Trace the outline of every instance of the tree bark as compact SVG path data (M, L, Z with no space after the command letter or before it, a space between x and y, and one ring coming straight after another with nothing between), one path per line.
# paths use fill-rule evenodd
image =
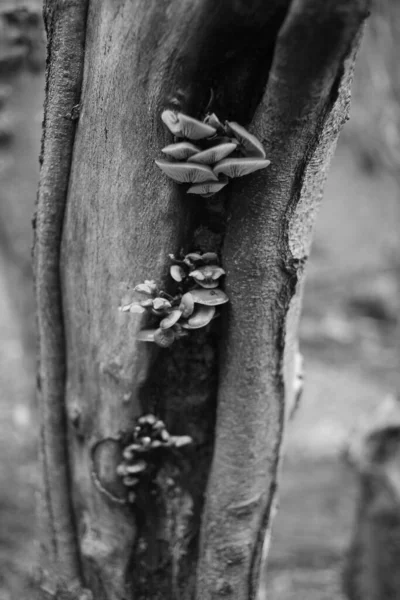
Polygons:
M264 2L163 1L114 3L104 0L89 4L85 31L86 7L83 2L53 2L47 6L49 53L43 159L37 220L36 281L39 320L45 510L51 533L47 547L50 593L80 597L88 587L96 599L234 598L240 600L255 599L267 550L265 539L271 523L285 420L295 397L296 334L304 269L310 246L312 226L334 144L348 113L352 68L367 7L367 0L304 0ZM161 111L172 107L201 119L209 108L220 116L249 126L265 146L272 167L228 186L212 201L192 200L153 166L161 147L172 141L160 119ZM163 351L134 339L143 324L140 316L120 313L117 308L131 298L134 285L149 278L167 287L168 255L181 249L219 252L226 275L226 288L230 301L219 322ZM171 433L192 436L193 446L178 456L166 456L157 470L155 494L143 489L132 507L115 469L121 457L121 439L134 428L136 417L149 411L162 418ZM78 125L64 117L80 104Z

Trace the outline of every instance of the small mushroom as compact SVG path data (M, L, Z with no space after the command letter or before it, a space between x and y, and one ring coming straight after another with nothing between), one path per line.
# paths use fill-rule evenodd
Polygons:
M219 132L223 132L226 130L225 129L223 125L220 121L215 113L211 113L206 116L203 122L212 127L213 127Z
M193 443L193 438L192 440L191 436L186 435L183 435L179 436L171 436L171 441L173 445L177 448L179 448L189 444Z
M135 474L137 474L143 472L147 467L147 463L142 460L138 460L133 463L134 464L128 465L126 465L125 470L126 468L126 473L130 475Z
M129 310L130 313L142 314L147 311L146 310L145 307L144 307L139 303L134 302L134 303L131 304Z
M157 419L154 414L149 413L151 414L143 415L137 419L139 420L137 421L139 425L147 425L154 426L157 421Z
M194 300L193 296L190 292L186 292L188 293L183 294L179 308L182 314L182 317L186 319L193 313L194 307Z
M156 287L150 284L153 282L146 282L144 283L138 284L134 289L135 291L146 294L151 295L156 291Z
M124 485L129 486L134 486L138 484L139 483L139 479L137 477L133 477L133 476L128 475L124 477L123 480Z
M213 164L221 160L226 157L230 154L236 149L237 145L234 143L228 142L230 143L223 143L210 148L193 155L188 158L188 162L191 162L199 164Z
M206 265L191 272L189 276L194 278L194 279L201 287L208 288L214 288L218 287L218 279L226 273L221 267L214 265Z
M252 157L256 157L260 158L265 159L266 155L265 151L261 143L255 136L250 133L242 126L235 122L226 122L226 125L229 132L233 134L243 147L247 156Z
M164 298L158 297L153 300L153 309L158 312L159 311L164 311L170 308L171 308L171 303L167 300Z
M139 331L136 336L137 341L148 342L153 342L155 341L154 336L157 330L153 329L152 330L148 329L148 330L144 329L144 330Z
M175 181L179 183L200 183L206 181L218 181L218 178L209 166L180 162L174 163L163 160L156 160L155 162L160 169L168 176Z
M192 264L198 262L202 260L202 255L196 252L192 252L185 255L184 259L184 263L188 265L188 266L192 266Z
M214 316L216 311L215 306L199 306L189 318L186 323L182 323L182 327L186 329L196 329L204 327L210 323Z
M173 134L178 135L178 133L180 129L179 118L177 113L171 110L164 110L161 115L161 119Z
M167 110L162 113L161 117L164 123L165 123L172 133L179 137L185 137L193 140L197 140L209 137L216 133L216 129L209 125L182 113L176 113L170 110Z
M152 307L153 303L153 299L149 298L139 302L141 303L138 303L143 307L147 308Z
M186 274L184 270L181 266L177 265L172 265L170 268L170 274L173 279L177 282L182 282L182 281L186 276Z
M158 328L154 335L154 342L159 346L165 348L171 346L175 340L175 332L171 329L164 329Z
M225 135L217 135L210 138L202 140L203 149L210 149L216 146L229 143L230 144L235 144L236 150L240 144L236 138Z
M212 252L207 252L201 255L201 259L204 264L217 263L218 263L218 256L216 253Z
M210 306L214 306L226 303L230 300L223 290L219 289L194 289L190 291L191 296L192 296L195 303Z
M200 195L204 197L210 197L218 192L227 185L228 181L224 181L216 182L215 181L200 183L194 185L190 187L187 191L188 194L195 194Z
M181 318L182 314L182 310L176 309L171 311L169 315L160 321L160 328L164 330L170 328L177 323L177 321Z
M161 151L168 156L172 157L176 160L185 160L193 155L201 152L200 148L189 142L180 142L175 144L171 144L162 149Z
M232 178L235 177L241 177L249 174L255 171L268 167L271 161L257 158L228 158L222 160L214 166L214 172L217 176L222 174Z
M160 434L161 440L165 442L169 440L170 439L170 435L166 429L164 429L160 431Z

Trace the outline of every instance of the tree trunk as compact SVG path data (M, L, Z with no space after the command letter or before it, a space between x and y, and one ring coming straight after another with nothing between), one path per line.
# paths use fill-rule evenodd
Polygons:
M49 48L47 91L35 256L40 348L40 391L43 429L42 448L44 479L42 501L44 551L42 585L51 596L79 598L91 591L96 599L234 598L240 600L255 599L267 549L285 419L293 404L296 388L297 328L304 268L309 251L313 223L327 169L340 128L348 116L352 69L368 0L304 0L263 2L213 1L92 2L52 0L45 9ZM272 163L270 168L231 184L211 200L193 200L163 176L154 165L161 148L172 141L159 116L166 107L200 118L209 110L249 127L262 142ZM117 310L132 297L133 286L148 278L168 287L169 254L181 251L218 252L226 273L225 289L230 299L218 321L163 350L136 340L143 318ZM174 453L165 453L148 488L139 489L135 503L131 505L116 470L124 440L135 427L137 417L150 412L161 418L172 435L191 435L193 445Z

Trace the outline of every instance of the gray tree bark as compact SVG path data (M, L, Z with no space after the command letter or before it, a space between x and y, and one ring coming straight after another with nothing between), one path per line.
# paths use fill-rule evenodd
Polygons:
M285 419L293 404L296 388L297 327L305 262L310 248L312 227L335 142L348 115L352 69L368 2L364 0L222 1L91 2L52 0L45 9L49 48L41 178L37 219L35 261L40 349L40 386L44 483L42 496L43 538L42 585L52 597L82 598L92 593L96 599L232 598L246 600L257 596L274 506ZM270 168L229 186L213 202L192 200L158 171L153 161L172 138L162 125L160 113L171 106L201 119L211 102L211 108L223 119L232 119L248 127L262 142L272 163ZM208 332L199 332L163 351L134 339L142 325L140 317L121 313L117 308L135 284L150 278L167 287L168 255L181 250L217 251L222 257L230 303ZM192 436L194 445L177 458L165 457L157 472L155 497L143 490L136 505L130 507L116 471L121 452L120 439L135 426L135 418L149 411L161 417L171 433ZM79 120L71 120L72 108L80 104Z

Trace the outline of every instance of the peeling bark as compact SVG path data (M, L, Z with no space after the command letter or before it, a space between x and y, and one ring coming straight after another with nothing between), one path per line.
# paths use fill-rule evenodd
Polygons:
M332 149L347 113L352 66L367 2L363 0L319 3L315 0L234 2L205 0L182 5L178 0L112 3L106 0L90 3L87 22L82 93L79 97L84 15L82 5L55 3L51 23L67 30L51 34L48 94L36 254L45 450L53 543L53 563L62 550L72 580L82 579L98 599L216 598L222 596L248 600L257 594L265 535L270 526L285 417L295 395L296 330L300 304L303 268L309 249L312 225ZM158 172L153 161L171 138L160 122L161 111L170 106L201 119L207 110L250 127L263 143L272 162L269 172L255 174L227 187L213 201L193 200ZM142 324L140 316L118 312L118 306L132 298L135 284L151 278L168 290L168 254L182 250L217 251L222 257L230 303L218 322L163 351L134 339ZM134 428L138 416L149 411L162 418L171 434L192 436L193 447L179 453L165 455L154 467L154 480L138 492L136 502L131 506L116 471L126 437ZM72 33L79 36L77 55L62 66L64 42ZM73 123L59 118L81 102L75 138ZM66 91L56 77L73 64ZM60 141L64 148L62 166L55 169ZM80 11L80 27L67 28Z

